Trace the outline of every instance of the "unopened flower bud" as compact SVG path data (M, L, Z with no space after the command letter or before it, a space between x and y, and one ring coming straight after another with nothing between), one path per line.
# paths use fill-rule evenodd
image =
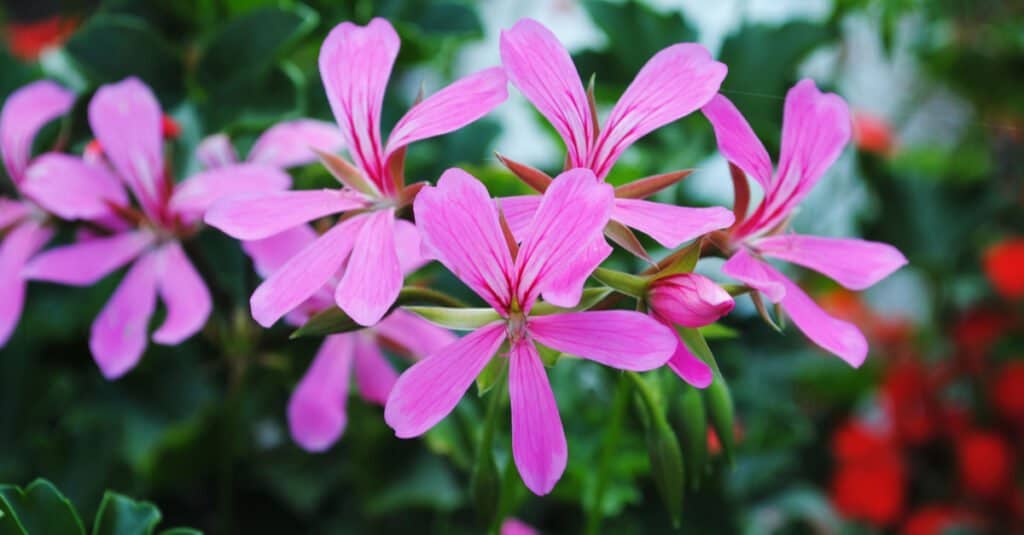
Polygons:
M707 277L692 273L685 273L659 279L651 285L648 295L648 299L651 309L659 316L673 323L686 327L700 327L714 322L734 309L734 301L728 293Z

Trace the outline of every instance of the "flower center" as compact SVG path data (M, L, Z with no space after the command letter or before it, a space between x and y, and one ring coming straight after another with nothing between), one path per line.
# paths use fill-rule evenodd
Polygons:
M507 337L512 344L526 337L527 335L527 325L526 316L521 312L517 310L513 310L508 317L506 325Z

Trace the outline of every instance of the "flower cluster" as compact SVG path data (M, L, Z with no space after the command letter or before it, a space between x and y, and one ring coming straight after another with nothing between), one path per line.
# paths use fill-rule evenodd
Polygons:
M422 435L447 416L482 372L495 369L511 404L512 456L526 486L536 494L550 493L566 468L568 447L554 394L544 368L560 355L587 359L618 370L641 372L667 366L693 387L704 388L716 382L717 368L687 337L733 311L735 295L749 293L768 319L761 297L777 305L811 341L858 367L869 349L858 327L828 314L794 282L766 260L773 258L815 270L856 291L873 285L907 262L895 248L881 243L793 234L789 229L790 216L843 150L851 137L851 120L844 100L803 79L786 95L780 159L777 169L739 110L719 92L728 69L699 44L681 43L660 50L643 67L602 122L591 90L585 89L568 52L548 29L533 20L521 20L500 36L501 65L472 74L416 102L383 139L381 119L385 91L400 47L399 35L387 20L375 19L365 26L344 22L330 32L319 53L320 74L336 124L310 120L287 121L265 132L241 162L228 136L218 133L201 142L195 157L205 170L177 182L164 154L165 118L153 93L135 78L100 88L87 106L95 142L80 156L53 151L31 158L32 139L43 125L70 110L76 96L50 82L38 82L10 96L0 118L0 150L20 198L0 203L0 227L8 229L0 253L0 336L5 340L16 324L28 280L85 286L129 265L118 288L93 323L90 348L103 374L111 380L131 371L145 351L158 296L167 312L151 339L160 344L176 345L201 330L213 310L210 291L186 250L205 223L239 240L263 280L250 299L252 317L266 328L282 320L299 327L328 314L347 320L326 338L292 396L286 413L294 440L310 451L326 450L342 435L351 374L363 398L384 405L384 419L402 439ZM481 181L460 168L447 169L436 181L409 182L405 175L406 149L415 142L453 132L487 115L507 98L511 82L564 139L565 167L556 177L502 155L500 161L538 194L494 199ZM713 125L720 151L730 163L736 194L734 207L682 207L647 199L683 180L689 171L668 171L613 187L605 181L622 154L641 137L699 110ZM406 283L408 276L435 259L473 291L486 306L412 306L405 296L432 292ZM293 190L286 169L319 160L338 181L337 189ZM650 267L634 275L602 266L616 245ZM743 283L724 285L693 271L702 255L725 257L722 274ZM56 220L81 222L74 243L43 251ZM383 347L416 361L400 375L384 357ZM764 190L763 200L751 211L748 175ZM635 233L644 234L668 252L656 259ZM619 309L625 297L637 306Z

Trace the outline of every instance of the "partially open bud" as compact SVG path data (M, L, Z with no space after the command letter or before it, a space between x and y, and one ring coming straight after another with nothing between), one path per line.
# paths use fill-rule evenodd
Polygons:
M662 278L652 283L647 297L652 311L666 320L685 327L700 327L714 322L734 309L734 301L727 292L707 277L693 273L685 273Z

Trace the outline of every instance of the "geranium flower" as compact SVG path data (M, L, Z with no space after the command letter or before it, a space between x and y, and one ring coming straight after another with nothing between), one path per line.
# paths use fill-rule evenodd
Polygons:
M63 217L110 210L112 217L104 223L111 235L86 235L75 244L55 248L35 257L22 271L26 278L78 286L89 286L124 265L133 263L122 281L91 327L90 348L104 376L115 380L135 366L147 346L147 329L159 295L167 310L166 320L153 334L154 342L174 346L196 333L205 323L212 307L209 291L182 247L182 241L194 235L207 208L220 197L250 191L285 189L290 185L290 178L278 169L261 165L245 164L201 172L176 185L164 164L161 108L151 90L137 79L131 78L99 88L89 105L89 120L106 160L96 164L70 155L48 154L37 159L27 173L39 189L47 189L47 208ZM121 182L128 186L141 210L131 207Z
M643 136L698 109L716 94L727 70L725 65L715 61L702 45L690 43L675 44L660 51L641 69L601 127L570 56L554 34L533 19L523 19L502 34L500 46L502 61L510 80L551 124L564 140L568 151L565 168L588 168L602 181L624 151ZM680 207L641 199L665 185L653 179L654 187L635 183L617 188L611 218L614 222L643 232L665 247L672 248L706 233L729 226L734 216L722 207L702 208ZM503 198L502 206L514 234L519 238L541 200L537 195ZM590 261L595 268L610 250L600 235L590 247ZM633 252L647 257L641 246L617 232L610 230L610 235ZM544 296L553 302L572 301L572 294L562 300L558 295ZM574 286L581 288L583 281L576 281Z
M775 173L766 150L735 106L723 96L717 95L702 109L714 128L720 150L728 161L756 180L765 191L764 199L748 218L744 200L737 203L737 221L729 231L729 243L723 245L731 254L722 271L759 291L771 302L780 304L799 329L818 345L842 358L853 366L859 366L867 356L868 343L856 326L829 315L795 284L761 258L773 257L819 271L850 290L866 289L907 263L905 257L891 245L857 239L830 238L783 233L794 209L835 161L850 138L850 116L845 102L836 94L822 94L811 80L802 80L786 96L780 161Z
M405 149L412 142L448 133L479 119L507 98L506 78L501 68L492 68L467 76L416 104L395 125L386 144L381 144L380 117L384 91L400 46L398 34L387 21L377 18L364 27L347 22L338 25L328 36L320 51L320 69L329 101L355 166L336 156L329 156L328 164L344 186L340 190L293 191L250 195L222 202L207 215L207 222L232 236L244 240L264 238L321 217L348 211L338 224L300 252L256 289L251 299L252 316L263 326L271 325L322 288L347 258L351 259L334 293L336 304L361 325L372 325L381 319L397 298L403 281L395 245L395 212L411 202L422 183L406 187L402 169Z
M676 336L667 327L639 312L616 310L556 313L548 315L530 315L540 294L567 271L591 269L579 260L582 254L579 244L588 243L601 233L612 211L612 187L598 182L591 171L579 168L564 173L547 188L521 247L506 239L499 220L498 210L482 184L464 171L452 168L443 174L436 187L424 187L414 204L415 217L427 250L495 309L495 320L422 360L401 375L386 403L385 420L402 439L421 435L452 411L469 386L507 341L509 364L508 380L512 419L513 458L526 486L537 494L547 494L562 475L567 462L567 447L558 410L535 343L625 370L646 371L666 364L676 345Z
M350 379L353 370L360 395L368 402L383 405L398 376L381 350L388 348L414 360L422 358L455 341L456 337L450 331L440 328L409 312L396 310L375 326L361 331L327 336L291 397L287 409L290 432L295 442L308 451L319 452L330 448L343 434L347 422L346 409ZM299 251L317 239L315 231L307 225L301 225L271 237L242 243L243 248L252 259L258 273L265 277L277 270ZM417 229L411 223L396 220L396 245L403 274L414 271L427 261L420 254L421 243ZM295 326L303 325L311 315L334 306L332 289L337 281L329 281L323 288L286 317L286 321Z
M53 231L46 223L49 214L39 205L39 194L46 200L45 191L38 189L26 175L31 159L33 142L39 130L46 124L69 111L75 100L75 95L51 81L39 81L27 85L13 92L6 101L0 114L0 150L6 171L21 199L0 197L0 233L7 231L0 245L0 348L6 344L18 323L24 306L26 283L21 274L24 264L52 238Z
M331 153L337 152L344 148L344 138L335 124L311 119L299 119L279 123L265 131L254 143L249 151L246 162L263 164L284 169L316 162L318 158L316 151ZM240 159L227 134L219 133L207 137L198 145L196 157L204 167L210 169L237 163Z

